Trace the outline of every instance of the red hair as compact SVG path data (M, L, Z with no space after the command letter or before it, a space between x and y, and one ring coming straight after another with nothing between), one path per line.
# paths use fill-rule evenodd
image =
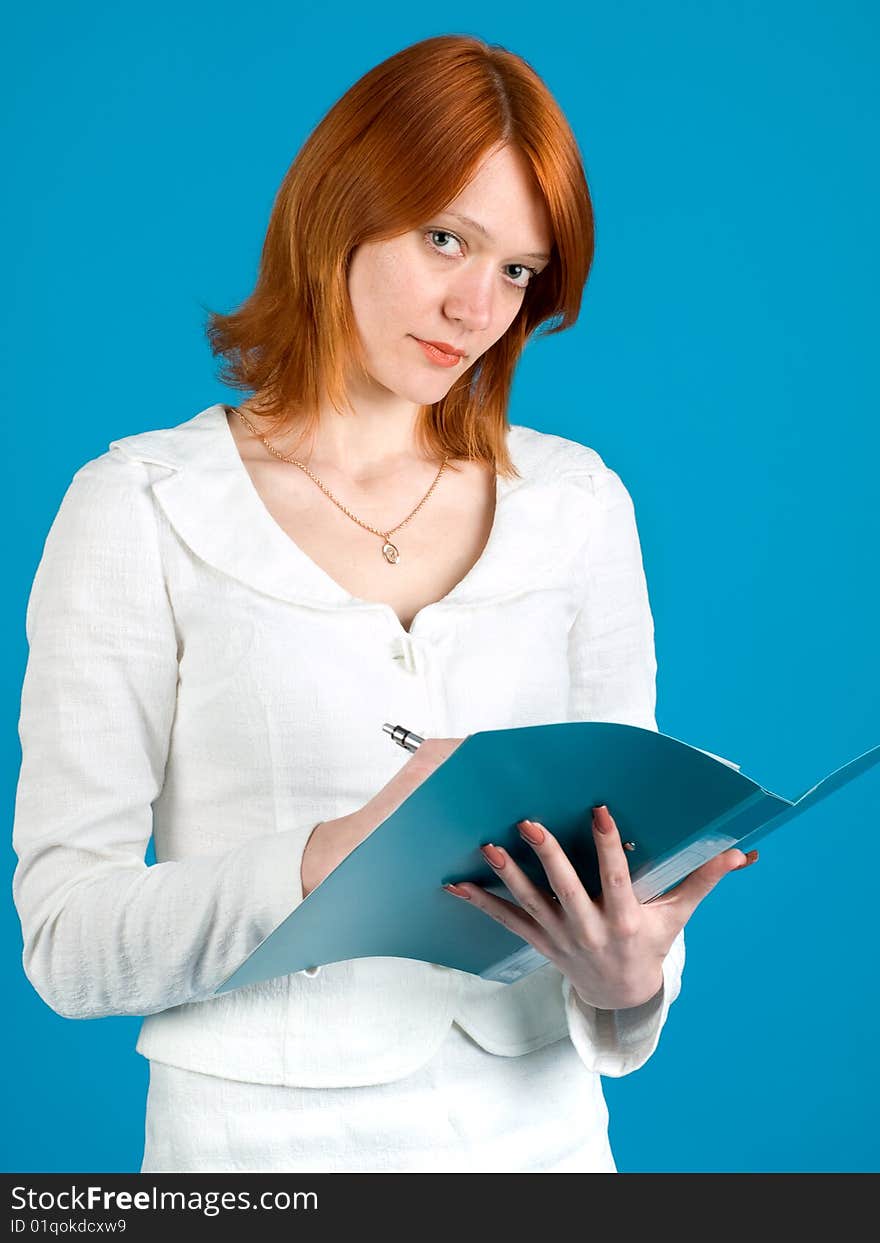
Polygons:
M227 360L220 378L234 388L255 390L254 410L266 417L274 432L313 428L324 393L337 410L346 404L344 378L351 364L367 372L348 297L347 272L350 255L359 244L394 237L417 227L458 196L490 150L509 145L522 153L546 205L552 228L551 262L527 287L519 312L507 331L438 402L421 408L416 437L431 456L483 460L504 476L516 475L506 449L507 410L514 371L528 338L544 321L557 320L542 336L561 331L575 323L594 254L594 226L591 200L576 140L560 108L537 73L519 55L471 36L442 34L406 47L367 72L338 100L310 134L285 175L273 204L253 293L230 314L209 312L206 330L213 354ZM436 134L455 134L455 143L437 143Z

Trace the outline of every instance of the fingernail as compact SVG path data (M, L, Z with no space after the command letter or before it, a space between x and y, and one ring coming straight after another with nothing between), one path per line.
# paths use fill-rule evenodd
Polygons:
M537 823L527 820L519 822L519 831L521 836L528 842L534 845L541 844L545 838L545 834L543 830Z
M481 847L481 852L487 861L492 867L497 868L503 867L505 862L503 854L493 844L489 843Z
M741 870L751 865L759 859L759 853L757 850L753 850L746 853L745 861L732 870Z
M614 826L606 805L592 808L592 813L593 823L598 832L605 834L612 832Z
M459 886L455 884L450 883L442 885L442 888L451 893L467 900L470 900L470 894Z

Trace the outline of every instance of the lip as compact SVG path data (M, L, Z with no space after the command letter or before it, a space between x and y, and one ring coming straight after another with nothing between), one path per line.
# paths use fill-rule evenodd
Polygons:
M416 337L414 338L424 344L430 345L447 354L455 355L461 358L467 357L465 351L448 343L440 341L423 339Z

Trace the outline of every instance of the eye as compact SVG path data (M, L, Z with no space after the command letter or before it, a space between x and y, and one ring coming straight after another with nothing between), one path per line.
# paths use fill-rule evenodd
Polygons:
M538 270L529 266L520 264L513 264L507 266L519 269L522 272L526 272L530 274L530 278L526 282L522 284L518 281L512 282L520 288L525 289L531 282L531 278L537 277L539 274Z
M451 239L461 245L461 240L454 234L447 230L441 229L432 229L425 232L423 236L425 243L432 251L446 255L450 258L458 257L442 248L449 243L442 242L438 245L432 239L436 237ZM529 273L532 278L538 276L538 270L529 266L520 264L511 264L506 267L516 269L523 273ZM508 283L517 289L525 289L531 280L523 282L517 279L511 279L507 277Z
M460 240L452 234L444 230L435 229L428 231L424 236L432 240L434 237L449 238L460 243ZM448 253L443 249L444 243L438 245L432 241L429 241L428 244L432 249L440 251L440 253Z

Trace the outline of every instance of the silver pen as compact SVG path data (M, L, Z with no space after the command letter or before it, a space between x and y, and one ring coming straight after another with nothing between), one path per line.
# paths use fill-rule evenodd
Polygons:
M385 723L382 728L384 732L388 733L391 737L392 741L411 752L415 752L420 744L425 741L425 739L399 725L394 726L389 723Z

